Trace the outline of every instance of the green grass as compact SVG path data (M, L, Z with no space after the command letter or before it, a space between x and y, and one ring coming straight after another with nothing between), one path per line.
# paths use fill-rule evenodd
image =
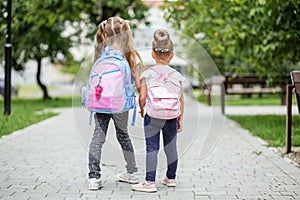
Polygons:
M254 96L250 98L242 98L239 96L235 98L231 97L233 98L227 97L226 100L226 105L231 106L239 106L258 105L281 105L281 97L276 95L267 95L259 99L259 97L258 96Z
M286 136L285 132L286 126L285 122L286 118L285 116L271 115L261 115L259 116L226 116L229 118L239 123L242 128L249 130L252 134L261 138L268 143L269 146L277 147L281 147L285 146L285 136ZM300 146L300 116L295 115L292 119L293 120L292 133L292 146Z
M241 106L260 105L281 105L281 96L277 94L273 95L268 95L264 94L261 99L258 95L254 95L250 98L244 98L239 95L228 95L226 96L225 105L228 106ZM207 104L207 95L198 95L197 98L198 101L204 104ZM215 105L220 105L220 96L213 96L212 99L212 104ZM293 101L294 106L296 103L294 96L293 97L292 99Z
M81 62L75 61L71 61L73 62L70 62L63 67L62 70L65 73L71 74L75 74L76 75L81 66Z
M4 115L4 105L3 98L0 99L1 108L0 109L0 137L12 133L12 132L26 127L30 125L41 121L59 114L54 112L44 110L48 108L67 107L72 107L72 97L60 97L56 98L46 101L41 100L43 99L32 99L12 98L11 109L11 115Z
M231 116L227 116L227 117L237 122L241 127L250 131L254 135L259 137L268 143L269 146L277 147L281 147L285 146L286 128L286 116L284 115L280 116L276 115L270 115L248 116ZM269 105L281 105L281 96L278 94L274 95L263 95L261 99L258 95L254 95L250 98L244 98L238 95L234 96L226 95L226 106L241 106L262 105L260 106ZM300 115L295 115L292 119L293 123L292 130L292 146L300 146ZM207 95L200 95L200 91L198 96L197 94L197 100L202 103L207 105ZM212 96L212 104L220 106L220 96ZM296 105L296 100L293 94L293 104Z

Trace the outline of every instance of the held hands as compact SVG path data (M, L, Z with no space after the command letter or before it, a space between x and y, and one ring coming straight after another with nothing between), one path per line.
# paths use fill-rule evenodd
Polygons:
M142 110L138 113L140 113L142 118L144 118L144 109L140 109Z
M183 126L182 119L180 116L178 119L178 131L176 132L181 133L182 132Z

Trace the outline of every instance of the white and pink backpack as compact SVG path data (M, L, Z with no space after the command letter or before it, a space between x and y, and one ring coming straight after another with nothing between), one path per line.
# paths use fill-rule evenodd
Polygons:
M179 81L172 78L172 74L177 71L173 70L170 70L164 73L160 72L153 67L149 69L154 71L158 74L147 84L147 93L146 110L148 115L155 118L166 119L171 119L176 118L181 114L180 105L180 97L182 92L181 85Z

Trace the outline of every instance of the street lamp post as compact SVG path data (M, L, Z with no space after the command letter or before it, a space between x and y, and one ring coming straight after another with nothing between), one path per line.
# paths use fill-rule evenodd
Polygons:
M10 115L11 111L11 59L12 55L11 32L11 12L12 4L11 0L8 0L7 3L7 28L6 35L5 54L5 80L4 99L4 115Z

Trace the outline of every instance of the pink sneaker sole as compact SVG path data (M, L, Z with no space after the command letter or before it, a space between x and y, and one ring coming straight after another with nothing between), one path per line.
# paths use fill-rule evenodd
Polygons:
M170 187L175 187L176 186L176 182L175 179L164 179L162 182L162 184L167 186Z

